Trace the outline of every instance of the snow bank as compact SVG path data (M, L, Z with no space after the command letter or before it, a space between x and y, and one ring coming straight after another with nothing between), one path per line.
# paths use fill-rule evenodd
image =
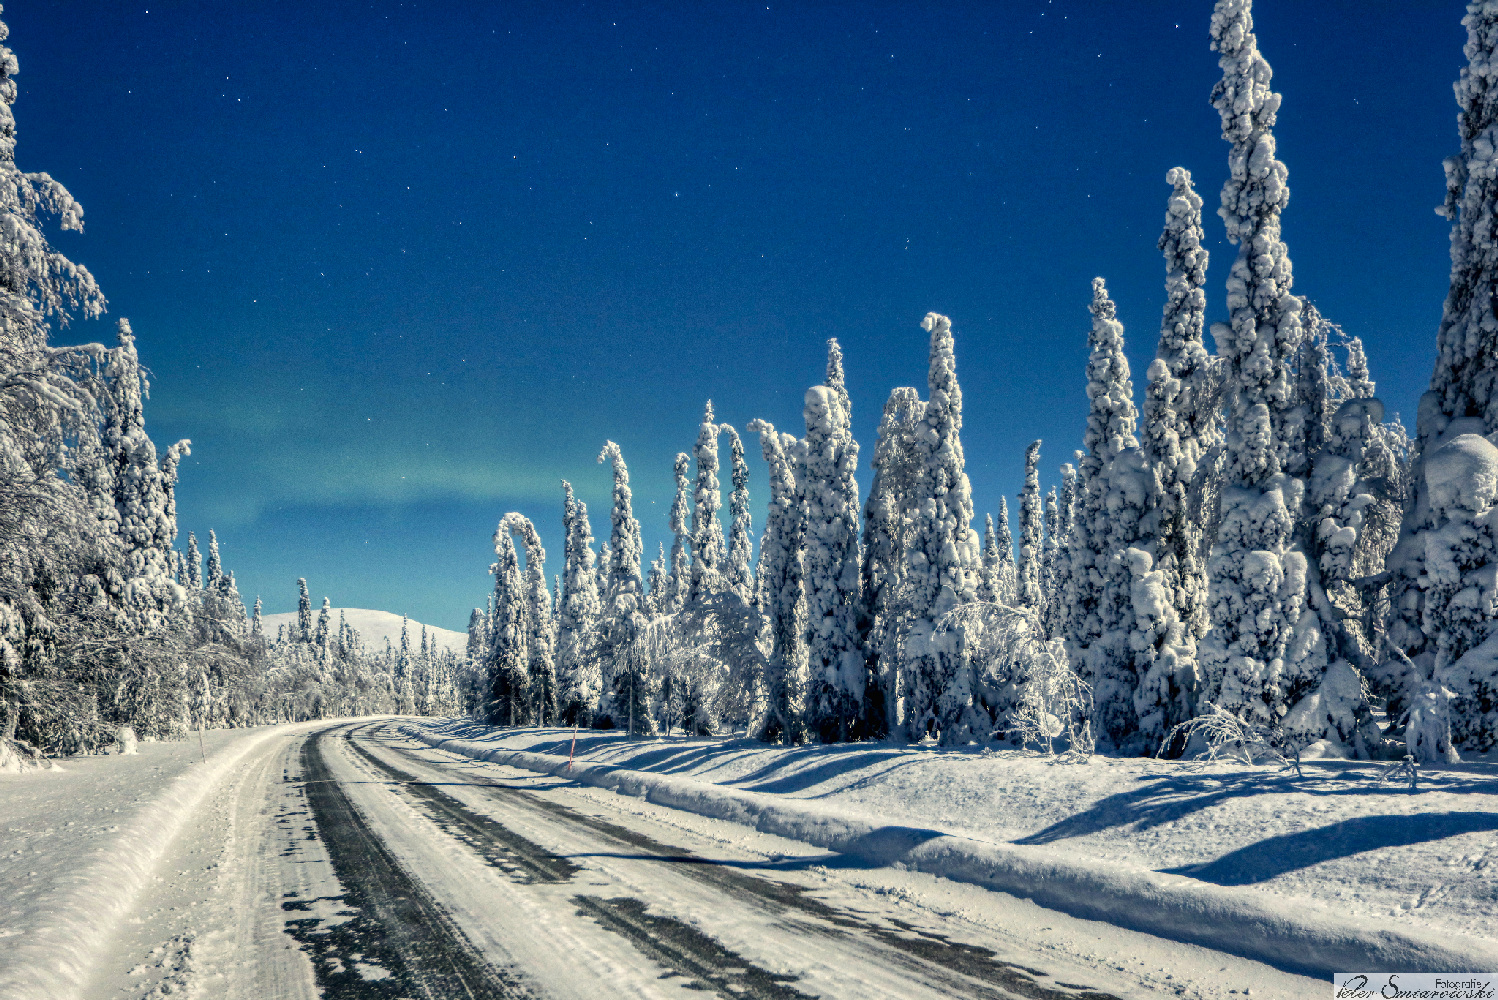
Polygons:
M984 841L929 828L887 823L824 803L731 788L673 774L658 774L606 764L576 762L570 770L565 756L519 750L446 735L438 726L402 724L401 732L434 747L477 759L574 780L644 799L656 804L737 823L886 866L895 865L1020 896L1068 914L1230 952L1293 971L1320 975L1357 968L1439 971L1475 970L1498 967L1498 943L1455 934L1438 935L1417 929L1385 929L1348 918L1315 901L1277 897L1243 888L1215 885L1187 877L1079 856L1053 848Z
M105 844L85 853L91 841L75 833L75 852L57 861L61 869L43 910L16 926L14 910L5 929L6 944L0 950L0 1000L65 1000L79 995L94 962L105 947L117 925L127 918L136 897L155 875L153 870L176 835L208 796L250 753L272 737L328 723L324 722L236 731L228 736L229 743L203 763L195 764L168 778L161 767L147 768L147 758L137 757L130 762L133 772L115 780L115 791L122 794L151 780L166 782L126 819L122 819ZM71 828L60 808L54 820Z

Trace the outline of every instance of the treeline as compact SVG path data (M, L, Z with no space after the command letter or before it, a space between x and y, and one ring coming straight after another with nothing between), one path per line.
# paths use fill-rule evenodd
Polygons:
M1084 445L1042 495L1037 441L1027 450L1016 553L1004 501L980 540L962 451L962 401L949 319L931 313L928 394L897 387L886 401L871 462L871 492L860 500L853 477L858 459L838 343L830 342L826 379L806 392L804 438L753 422L770 480L768 518L753 562L743 440L707 408L693 452L677 455L672 549L645 567L624 457L611 441L600 456L614 471L608 537L596 556L587 510L564 482L563 571L548 593L544 550L530 521L509 513L495 534L494 597L470 619L470 648L487 670L485 713L494 723L630 726L634 731L743 729L766 740L938 739L943 742L1035 741L1128 753L1182 753L1202 721L1289 752L1319 740L1361 758L1408 754L1427 761L1498 744L1498 551L1494 531L1498 476L1498 262L1490 126L1498 117L1498 94L1485 85L1498 34L1495 4L1473 3L1459 95L1462 153L1446 162L1453 268L1431 390L1421 399L1416 440L1383 412L1362 345L1292 291L1292 265L1279 223L1290 193L1272 132L1281 99L1256 44L1249 0L1218 0L1210 28L1222 75L1211 94L1230 153L1219 213L1236 247L1209 352L1202 202L1186 169L1171 169L1164 230L1165 302L1156 355L1137 403L1120 322L1102 278L1092 283ZM730 442L729 535L722 530L719 441Z

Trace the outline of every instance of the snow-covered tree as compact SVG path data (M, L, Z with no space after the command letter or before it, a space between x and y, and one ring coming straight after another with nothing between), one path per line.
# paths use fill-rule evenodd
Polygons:
M1007 497L1000 495L997 527L997 550L998 562L995 580L995 600L1010 607L1017 601L1017 570L1014 551L1014 542L1010 524Z
M1292 267L1281 233L1281 214L1289 198L1286 167L1277 160L1273 128L1281 97L1270 89L1271 70L1257 50L1248 0L1218 0L1212 19L1212 38L1224 75L1212 92L1231 150L1219 213L1238 252L1228 277L1228 322L1211 328L1225 371L1226 414L1220 524L1208 562L1211 629L1199 647L1199 659L1214 703L1247 723L1282 726L1300 739L1331 738L1358 749L1372 733L1359 677L1345 657L1360 655L1344 642L1345 631L1321 588L1319 567L1308 560L1300 539L1310 455L1306 451L1306 412L1293 367L1303 340L1302 301L1291 293Z
M1067 557L1062 553L1060 507L1056 487L1052 486L1044 496L1042 520L1044 531L1041 566L1041 590L1043 596L1041 622L1047 634L1054 634L1059 630L1058 617L1064 614L1066 601L1064 589L1068 575L1063 567L1063 562Z
M998 539L992 514L985 514L985 528L983 536L982 567L977 596L980 601L994 603L998 602L998 583L1001 560Z
M1189 171L1177 166L1166 174L1172 189L1159 246L1165 258L1167 297L1156 356L1149 369L1140 442L1155 481L1155 542L1149 571L1157 574L1175 622L1164 626L1159 649L1143 664L1134 704L1144 739L1157 747L1166 733L1195 714L1200 682L1196 648L1209 626L1201 518L1193 515L1190 494L1204 459L1218 437L1216 408L1208 403L1210 363L1203 341L1208 254L1202 243L1201 212L1203 201L1193 188Z
M924 405L914 387L894 388L884 406L871 465L872 480L868 503L865 507L861 579L863 644L869 665L865 722L870 736L881 736L896 730L899 724L901 650L908 613L903 587L904 555L916 479L914 439L924 419Z
M494 577L493 609L486 673L488 682L487 715L493 724L512 726L527 724L530 720L531 701L529 691L530 631L527 613L528 596L511 530L502 519L493 537L497 561L490 569ZM404 627L402 646L406 643Z
M331 614L329 598L325 596L316 621L313 643L319 657L325 659L329 652L330 642L330 618Z
M206 569L205 587L209 589L217 588L224 573L216 533L210 527L209 536L209 550Z
M727 588L747 605L752 602L754 585L752 563L752 519L750 510L749 475L743 444L737 431L729 424L721 424L719 429L730 438L732 492L730 498L730 516L731 524L727 552Z
M1093 279L1087 391L1089 410L1080 467L1071 547L1066 641L1079 675L1094 690L1096 736L1123 750L1141 749L1134 700L1138 679L1133 635L1139 625L1133 607L1133 593L1138 561L1127 557L1127 551L1143 545L1147 555L1153 533L1153 478L1137 447L1136 418L1129 367L1124 352L1124 331L1102 278Z
M596 643L595 631L601 611L601 602L596 583L592 534L585 503L575 499L570 482L563 481L566 539L564 550L564 579L558 611L557 678L562 722L589 725L597 709L601 692L601 678L594 650Z
M1453 744L1484 752L1498 744L1498 659L1492 650L1498 616L1498 551L1492 527L1498 453L1491 442L1498 433L1498 302L1492 293L1498 279L1498 177L1492 166L1498 127L1498 89L1493 86L1498 56L1498 2L1470 2L1465 19L1467 62L1456 85L1460 150L1445 161L1447 196L1440 213L1450 221L1450 283L1437 336L1437 358L1428 391L1421 397L1416 428L1419 445L1401 536L1388 564L1393 577L1394 615L1388 639L1413 668L1405 681L1411 710L1406 744L1423 760L1435 760L1452 752L1444 726Z
M670 528L673 534L673 544L670 555L671 587L669 601L663 603L662 612L674 613L684 608L690 587L692 543L689 522L691 507L691 496L688 475L691 459L687 453L677 453L674 462L675 494L670 513Z
M759 434L763 455L768 467L770 493L765 531L760 546L759 576L764 594L764 612L769 622L771 649L766 668L767 703L764 717L752 721L751 734L767 741L800 742L804 732L806 651L806 606L802 570L802 551L806 520L797 480L803 464L801 443L791 435L778 433L770 422L755 419L746 429Z
M194 590L201 589L203 584L202 571L202 561L195 534L190 532L186 560L186 578L183 585Z
M299 587L297 630L297 640L303 643L311 643L313 635L313 622L310 596L305 578L299 578L297 582Z
M522 542L525 553L525 594L524 617L526 631L528 718L538 725L544 726L557 724L557 685L554 661L554 644L551 600L545 573L546 554L539 535L531 521L520 513L510 512L500 521L500 529L508 531Z
M597 461L610 461L613 474L613 499L610 540L606 548L609 562L599 632L599 656L604 665L604 683L609 702L606 713L613 725L629 724L632 732L653 735L656 729L651 711L655 679L649 675L634 643L643 626L643 591L640 565L643 549L639 524L633 514L629 473L618 444L607 440Z
M857 736L864 703L865 663L858 627L860 569L858 488L854 476L858 453L840 395L830 386L814 386L805 393L804 414L806 429L804 470L799 483L804 522L802 571L806 605L809 688L807 702L807 724L825 743ZM830 371L839 356L829 359Z
M1026 448L1024 482L1020 498L1020 537L1017 567L1016 599L1020 606L1033 610L1039 616L1044 605L1041 577L1043 550L1043 514L1038 472L1039 453L1042 441L1037 439Z
M722 527L719 517L722 502L718 475L718 426L714 421L713 406L708 400L693 453L696 464L696 480L691 524L692 538L692 562L688 603L704 600L727 589L724 567L726 553Z
M927 400L922 426L913 443L917 470L914 511L904 562L912 623L902 663L905 729L908 737L920 739L937 724L937 700L941 693L942 647L933 641L935 622L958 604L974 601L980 574L980 541L971 526L973 507L960 438L962 422L962 393L957 379L953 338L949 318L933 312L926 315L921 326L930 333Z

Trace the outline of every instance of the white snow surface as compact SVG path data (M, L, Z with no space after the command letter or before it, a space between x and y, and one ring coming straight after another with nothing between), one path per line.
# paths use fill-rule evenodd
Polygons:
M786 748L744 740L657 739L631 742L619 734L582 731L569 773L570 730L497 730L464 720L400 727L425 743L471 757L561 776L877 862L1010 892L1053 909L1313 972L1382 967L1442 971L1498 967L1498 943L1491 928L1498 906L1498 759L1470 756L1464 764L1422 768L1419 790L1380 780L1384 765L1329 759L1307 761L1301 779L1270 766L1216 765L1193 769L1176 762L1096 757L1086 764L1063 764L1032 754L869 744Z
M339 614L343 613L349 625L362 637L366 649L372 652L382 650L387 636L394 647L399 647L403 616L384 611L354 608L330 608L330 626L336 629ZM467 649L467 634L425 624L429 640L435 640L439 649L450 650L461 655ZM263 629L268 638L274 639L278 628L284 624L289 630L296 626L297 612L263 615ZM409 640L413 651L418 649L423 622L409 620ZM318 612L314 608L314 621Z
M97 960L123 924L138 923L132 908L144 889L160 879L155 870L174 839L220 783L269 738L328 725L327 721L211 732L176 743L142 742L134 753L71 758L49 769L0 776L0 887L0 1000L63 1000L80 994Z

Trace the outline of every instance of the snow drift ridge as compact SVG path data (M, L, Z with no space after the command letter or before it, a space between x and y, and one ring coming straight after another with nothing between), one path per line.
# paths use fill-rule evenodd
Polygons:
M503 749L447 735L440 725L401 724L398 730L428 745L476 759L575 780L670 807L736 823L884 865L901 863L905 868L1016 895L1061 912L1251 958L1289 971L1322 976L1351 969L1392 968L1414 973L1498 968L1498 947L1493 942L1455 935L1434 935L1372 927L1347 918L1313 901L1300 901L1300 912L1287 913L1250 890L1216 886L1185 877L1100 862L1051 849L979 841L930 829L884 824L856 813L755 792L731 789L692 779L604 765L572 764L557 755Z

